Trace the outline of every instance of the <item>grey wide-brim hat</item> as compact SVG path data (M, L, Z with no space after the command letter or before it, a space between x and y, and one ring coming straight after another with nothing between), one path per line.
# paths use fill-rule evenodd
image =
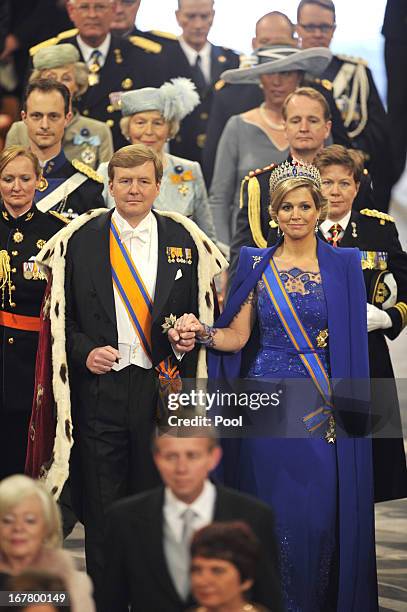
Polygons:
M303 71L318 76L322 74L332 60L332 53L328 48L322 47L317 47L303 50L289 45L276 45L256 50L252 55L246 58L247 65L236 69L225 70L220 77L227 83L236 84L257 84L261 75L273 74L274 73L292 71Z
M80 55L78 49L73 45L69 43L54 45L40 49L33 55L33 67L38 70L43 70L55 68L75 63L80 61Z

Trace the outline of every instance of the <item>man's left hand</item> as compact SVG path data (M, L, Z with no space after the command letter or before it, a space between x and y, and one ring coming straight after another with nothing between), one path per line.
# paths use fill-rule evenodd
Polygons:
M189 352L193 350L195 346L195 332L181 332L172 327L168 332L168 338L174 350L179 353L185 353Z
M389 329L392 325L392 321L389 315L384 311L369 303L367 305L367 327L369 332L379 329Z

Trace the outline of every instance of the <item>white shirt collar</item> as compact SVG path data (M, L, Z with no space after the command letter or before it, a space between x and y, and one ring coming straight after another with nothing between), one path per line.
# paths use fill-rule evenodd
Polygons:
M102 44L95 48L91 47L86 43L82 39L79 34L77 37L77 42L85 62L88 63L90 59L92 52L97 49L101 52L102 56L101 63L103 64L106 58L109 51L111 40L111 36L110 31L106 37Z
M183 38L181 35L179 38L179 42L182 49L187 58L190 65L194 65L196 62L196 58L199 53L202 61L206 59L210 58L211 52L211 44L207 40L204 46L200 51L197 51L190 46Z
M349 211L344 217L339 220L335 221L332 220L328 217L322 224L321 222L320 228L323 234L326 235L328 234L330 229L334 224L339 224L342 228L342 230L344 233L349 223L352 211Z
M142 221L134 229L120 214L115 207L112 217L118 229L120 234L125 231L132 231L135 229L142 231L148 229L149 233L151 234L152 225L155 219L153 213L150 211Z
M176 497L172 491L166 486L165 491L164 507L171 510L171 514L175 514L176 516L180 517L184 511L188 508L192 509L200 519L209 519L208 522L212 521L216 495L216 487L207 479L204 483L203 489L200 495L191 504L187 504Z

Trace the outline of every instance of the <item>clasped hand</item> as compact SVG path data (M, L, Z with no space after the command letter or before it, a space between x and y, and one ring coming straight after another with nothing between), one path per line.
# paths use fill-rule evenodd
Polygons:
M202 325L193 313L185 314L178 318L173 328L168 331L168 338L174 350L180 353L186 353L192 351L195 346L196 337L203 333L204 329Z

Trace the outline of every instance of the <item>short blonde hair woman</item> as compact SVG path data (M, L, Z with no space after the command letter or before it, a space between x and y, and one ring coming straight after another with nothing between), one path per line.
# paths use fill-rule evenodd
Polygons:
M87 575L76 570L68 553L62 549L62 532L60 511L55 501L42 483L33 480L23 475L13 475L0 482L0 573L6 576L16 576L28 570L42 571L61 578L70 597L73 612L95 612L95 607L91 594L92 590L90 580Z

